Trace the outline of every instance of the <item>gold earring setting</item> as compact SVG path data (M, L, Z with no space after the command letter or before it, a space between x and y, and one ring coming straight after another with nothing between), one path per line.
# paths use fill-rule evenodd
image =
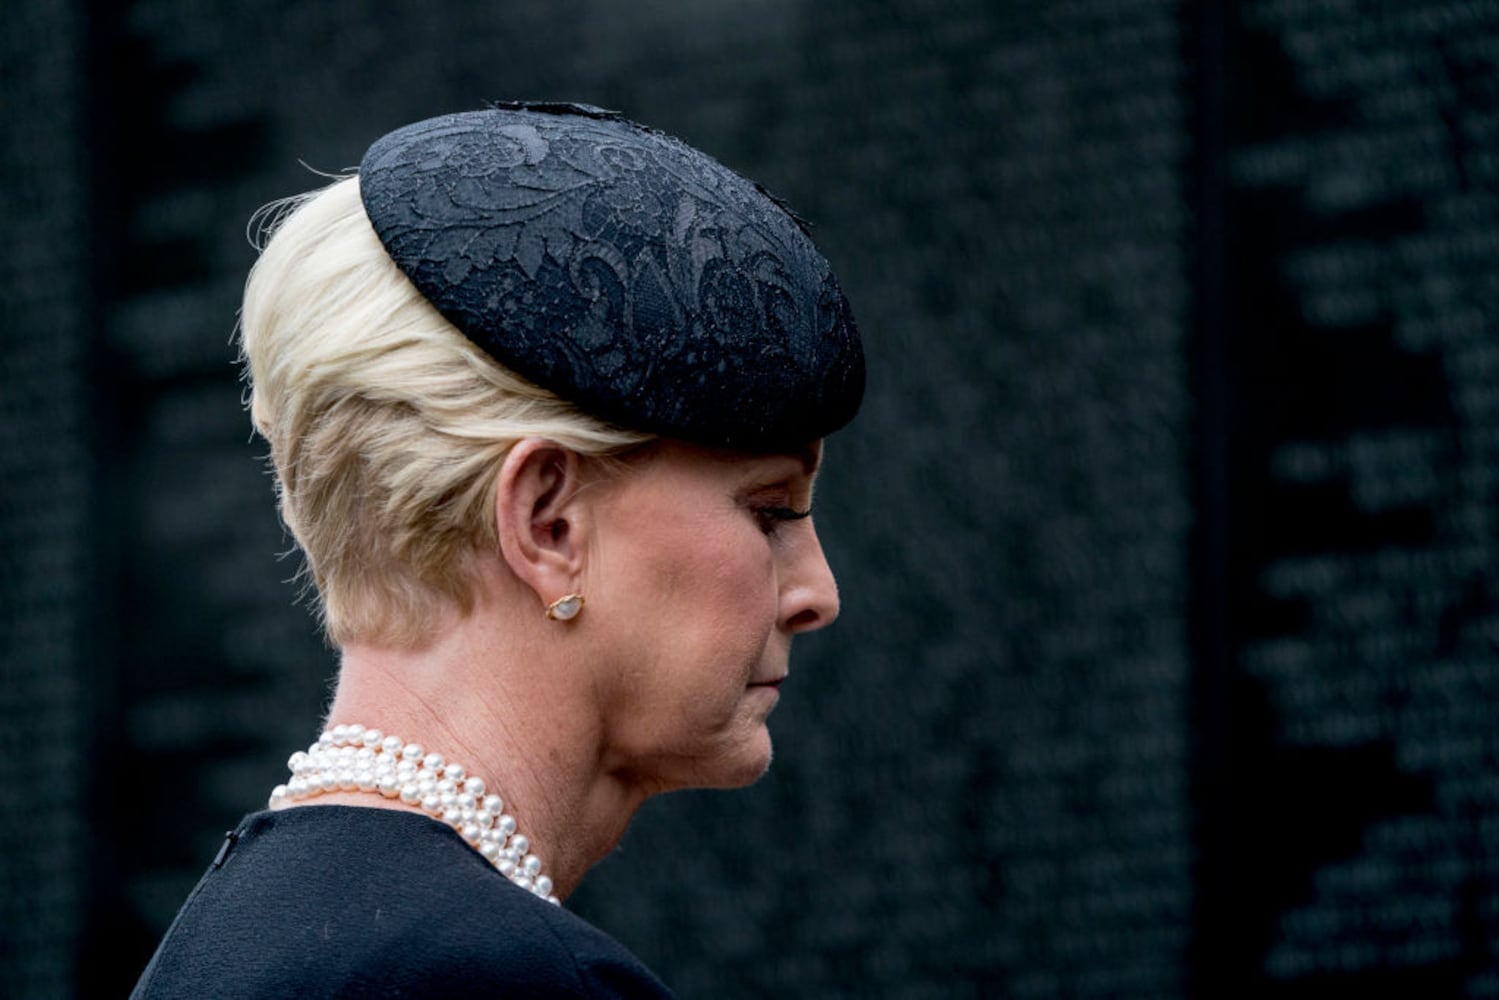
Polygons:
M584 596L579 593L572 593L559 598L547 606L546 617L551 620L567 622L576 618L580 613L585 602Z

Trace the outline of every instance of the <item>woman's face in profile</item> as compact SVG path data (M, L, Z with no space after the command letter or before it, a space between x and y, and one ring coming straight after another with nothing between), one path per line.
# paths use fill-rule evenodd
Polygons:
M687 786L734 787L754 781L770 765L771 745L766 723L787 673L792 635L830 625L839 610L836 586L808 512L821 451L820 441L797 454L752 455L664 440L619 479L601 488L588 577L590 631L600 639L596 659L605 745L618 759L612 764L661 790Z

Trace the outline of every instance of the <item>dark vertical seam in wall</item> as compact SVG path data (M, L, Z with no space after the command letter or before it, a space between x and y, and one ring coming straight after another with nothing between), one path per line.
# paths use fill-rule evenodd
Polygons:
M121 766L126 739L122 690L118 593L121 479L118 379L125 373L113 358L108 328L119 290L119 259L127 220L121 200L116 158L128 110L114 97L115 74L129 3L86 0L78 5L83 24L81 61L84 140L87 160L84 164L88 301L80 377L84 380L87 401L81 452L86 458L87 504L78 593L83 604L78 619L83 628L74 641L82 659L78 672L87 689L80 696L84 714L80 814L85 835L81 862L82 912L75 948L75 986L80 996L112 994L131 984L111 981L112 965L96 959L119 948L129 926L117 829L111 818L124 799L125 776Z
M1188 713L1189 778L1195 852L1190 935L1185 978L1189 997L1209 998L1232 993L1232 850L1229 807L1232 790L1226 787L1231 743L1228 553L1229 510L1229 391L1224 261L1227 235L1226 184L1226 84L1228 51L1227 4L1222 0L1191 0L1182 7L1192 113L1192 149L1186 197L1195 222L1188 267L1194 296L1187 358L1196 408L1191 449L1193 506L1196 516L1188 548L1190 590L1188 615L1192 661Z

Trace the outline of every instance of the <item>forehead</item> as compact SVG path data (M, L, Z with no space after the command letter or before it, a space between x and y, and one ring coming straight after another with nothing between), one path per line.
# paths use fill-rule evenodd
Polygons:
M809 485L815 480L822 460L823 443L817 440L795 449L782 452L760 453L702 446L674 439L656 439L627 458L627 465L633 472L625 478L636 481L647 480L663 485L673 481L685 486L689 482L722 484L726 486L749 485L758 480L799 480Z
M820 467L823 453L823 441L819 439L790 450L761 453L709 447L671 439L660 439L653 450L656 458L673 464L704 469L718 469L729 475L738 472L750 475L763 471L784 471L811 478L815 477Z

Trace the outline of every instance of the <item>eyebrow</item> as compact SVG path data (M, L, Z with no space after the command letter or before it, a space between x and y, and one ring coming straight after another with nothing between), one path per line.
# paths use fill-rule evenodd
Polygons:
M819 467L823 451L819 446L820 442L815 441L804 445L790 454L800 460L807 475L811 476L815 474Z
M820 447L823 442L819 439L796 448L756 455L746 456L764 461L771 461L784 459L794 461L800 464L804 474L810 478L815 478L820 467L822 458L825 452L825 447ZM724 452L729 461L736 461L745 457L742 453Z

